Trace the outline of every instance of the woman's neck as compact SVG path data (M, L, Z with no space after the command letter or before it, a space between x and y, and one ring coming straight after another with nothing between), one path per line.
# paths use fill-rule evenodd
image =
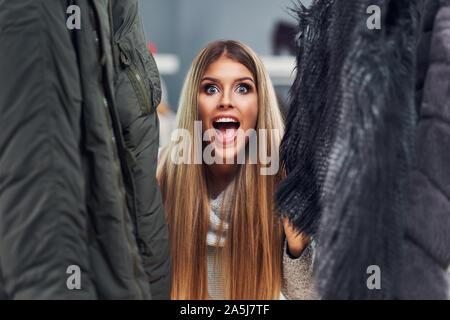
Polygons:
M235 177L238 171L239 166L236 164L231 165L229 164L214 164L206 166L206 174L208 181L208 187L211 197L214 199L223 192Z

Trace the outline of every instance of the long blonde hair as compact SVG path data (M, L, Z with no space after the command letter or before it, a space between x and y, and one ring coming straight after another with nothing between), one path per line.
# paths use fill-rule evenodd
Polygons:
M279 217L275 214L274 199L276 185L282 178L283 174L280 169L275 175L260 175L260 170L263 166L259 163L250 165L248 161L240 167L233 184L233 197L229 225L223 250L224 264L222 269L225 280L225 299L279 299L282 275L282 249L283 233ZM172 299L208 299L207 268L207 247L206 238L210 220L210 195L208 191L205 167L201 164L194 164L194 147L191 139L180 143L190 143L185 150L190 149L191 164L174 164L170 157L179 142L171 142L161 155L157 174L163 198L168 225L172 258ZM278 148L284 131L284 125L272 83L261 61L255 52L246 45L236 41L216 41L204 48L196 58L190 68L182 90L176 121L176 128L183 129L194 135L194 121L198 119L198 96L201 78L209 65L224 55L246 66L253 74L257 88L259 109L256 130L261 129L278 129L278 132L268 130L266 147L269 155L279 150L271 150L270 138Z

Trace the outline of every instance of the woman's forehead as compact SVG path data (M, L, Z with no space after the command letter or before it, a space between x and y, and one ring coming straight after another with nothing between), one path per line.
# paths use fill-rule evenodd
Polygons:
M249 69L243 64L235 60L231 59L227 57L222 57L210 64L207 68L202 78L206 77L224 81L227 80L234 80L240 78L249 78L254 81L253 75Z

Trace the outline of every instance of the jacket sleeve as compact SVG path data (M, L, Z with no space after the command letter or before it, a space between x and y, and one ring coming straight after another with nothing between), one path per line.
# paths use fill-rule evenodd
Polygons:
M86 226L81 159L79 154L81 96L79 88L79 78L75 55L66 26L66 9L63 5L64 1L45 1L26 0L0 2L0 177L0 297L12 299L84 299L95 298L95 292L89 277L89 263L86 241ZM78 280L80 285L79 290L67 284L77 285ZM70 266L76 266L74 271L70 271Z
M425 16L430 16L431 37L428 36L420 42L427 40L427 44L422 48L430 48L426 55L428 59L424 65L422 73L426 74L423 87L423 99L420 103L420 111L416 134L416 161L411 180L410 207L405 218L405 243L403 251L405 265L401 274L400 299L449 299L449 285L446 270L450 264L450 155L449 151L450 139L450 1L435 1L428 0Z
M144 267L149 278L151 290L152 299L170 299L172 277L171 274L171 261L167 223L165 217L165 213L159 188L156 178L156 170L158 149L159 135L158 117L156 111L146 119L151 123L151 130L146 131L146 140L140 148L140 152L136 154L137 165L135 169L135 175L138 215L139 240L144 256Z
M171 285L171 259L167 224L158 183L156 179L156 171L159 141L159 122L156 110L161 98L161 91L159 73L154 59L147 45L144 28L139 12L137 0L118 0L113 2L112 10L115 33L115 40L118 47L119 61L115 84L115 96L125 143L134 162L132 166L132 179L134 185L127 188L127 196L134 205L135 231L144 267L149 280L152 299L170 299Z

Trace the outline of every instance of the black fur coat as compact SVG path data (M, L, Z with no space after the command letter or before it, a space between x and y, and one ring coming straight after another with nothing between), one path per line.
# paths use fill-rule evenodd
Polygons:
M417 116L415 105L416 46L419 33L419 20L422 0L315 0L308 9L300 5L296 10L299 20L299 36L297 42L297 75L291 91L291 102L286 133L281 146L281 158L288 176L281 184L277 192L278 209L289 217L298 229L310 235L317 243L315 278L319 294L326 299L386 299L401 298L400 277L402 270L405 229L411 173L414 160L414 145ZM368 268L374 265L379 266L381 274L381 288L371 290L367 288ZM367 7L377 5L381 10L381 29L369 29Z

